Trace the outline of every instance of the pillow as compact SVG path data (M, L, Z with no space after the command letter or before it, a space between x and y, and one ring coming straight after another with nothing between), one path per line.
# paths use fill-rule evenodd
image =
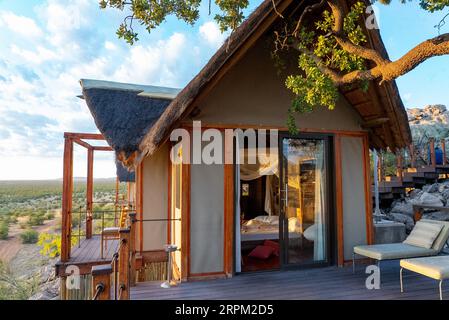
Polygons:
M272 247L274 249L273 254L274 255L278 257L279 256L280 248L279 243L278 243L274 241L269 240L265 240L264 242L264 246Z
M251 253L247 256L254 258L263 260L267 259L273 254L275 249L274 248L269 246L264 246L260 245L251 251Z
M423 248L430 249L441 231L443 226L440 224L435 224L419 221L418 221L410 234L403 243Z
M252 220L257 221L267 224L274 225L278 225L279 223L279 216L270 216L264 215L266 216L258 216Z

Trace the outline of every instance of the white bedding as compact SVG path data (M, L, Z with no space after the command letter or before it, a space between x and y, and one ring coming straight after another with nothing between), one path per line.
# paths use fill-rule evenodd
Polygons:
M251 241L274 240L279 240L279 216L260 216L246 222L242 225L241 232L241 241ZM289 218L289 238L292 239L301 237L300 226L296 218Z

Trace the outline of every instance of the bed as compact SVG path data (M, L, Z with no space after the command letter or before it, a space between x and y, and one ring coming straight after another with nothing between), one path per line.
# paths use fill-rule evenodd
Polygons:
M241 242L253 241L274 240L279 240L279 216L259 216L243 223L241 229ZM302 238L301 226L297 219L293 217L294 218L289 218L288 224L289 226L289 239L297 239Z

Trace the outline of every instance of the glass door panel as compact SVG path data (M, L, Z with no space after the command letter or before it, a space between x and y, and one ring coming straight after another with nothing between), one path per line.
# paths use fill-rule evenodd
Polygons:
M327 185L328 181L327 162L327 139L282 138L282 178L284 198L281 215L283 247L283 262L287 265L301 265L322 264L328 262L328 204Z

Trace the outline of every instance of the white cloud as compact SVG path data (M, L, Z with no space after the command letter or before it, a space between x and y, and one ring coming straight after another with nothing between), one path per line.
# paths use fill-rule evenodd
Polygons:
M59 178L61 174L63 143L63 131L84 132L98 132L84 100L75 97L80 93L79 79L86 78L177 87L183 87L207 61L224 38L213 23L206 23L195 32L175 32L168 35L155 34L147 36L141 33L141 41L131 47L117 40L115 30L123 13L100 12L97 0L46 0L37 7L35 20L23 17L28 25L28 32L22 35L38 37L37 42L30 38L9 37L0 47L0 179L15 179ZM18 17L4 19L5 14L0 13L0 28L16 27L17 34L24 31L11 22ZM108 160L100 159L104 162L98 172L101 176L112 176L106 172ZM74 175L85 175L84 168Z
M11 47L11 52L17 55L25 60L25 61L30 62L34 64L39 64L46 61L51 60L53 60L58 58L57 54L53 51L41 46L38 46L35 51L28 50L20 48L17 46L13 44Z
M160 85L179 86L182 75L180 66L186 63L189 52L187 43L187 39L185 35L180 33L175 33L166 40L161 40L152 45L136 45L130 49L128 56L118 68L112 76L114 80L119 81L151 84Z
M107 50L111 50L112 51L117 50L117 46L112 42L110 41L106 41L104 45L104 46Z
M209 21L200 26L199 31L200 36L210 45L215 48L217 48L221 46L226 38L226 34L221 33L219 27L216 22L212 21Z
M36 23L33 19L26 17L17 15L11 12L4 12L0 14L0 25L4 24L8 29L22 36L29 38L37 38L42 36L42 30L38 27Z

